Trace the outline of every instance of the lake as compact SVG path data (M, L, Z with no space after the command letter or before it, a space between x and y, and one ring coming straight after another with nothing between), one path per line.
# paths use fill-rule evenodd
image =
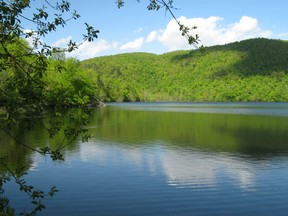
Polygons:
M54 197L43 200L47 207L40 215L123 215L127 216L154 215L288 215L288 103L109 103L106 107L94 108L89 124L89 128L93 136L86 144L78 140L64 150L65 161L53 161L48 157L44 157L15 145L12 141L2 139L0 155L11 167L26 165L28 174L26 178L28 183L42 189L47 189L55 185L60 190ZM30 200L11 182L5 185L5 193L10 199L11 204L19 211L29 207ZM22 136L26 143L33 143L34 147L56 144L48 139L40 126L33 131Z

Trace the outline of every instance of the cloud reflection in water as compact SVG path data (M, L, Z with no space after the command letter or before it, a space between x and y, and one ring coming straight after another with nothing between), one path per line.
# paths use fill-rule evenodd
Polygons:
M205 187L216 188L218 183L224 179L238 185L240 189L247 190L253 190L255 187L255 169L250 162L242 158L223 153L215 153L193 149L188 150L163 147L163 145L150 145L147 147L141 146L135 147L104 143L98 140L97 143L88 143L80 145L79 152L75 152L67 158L67 161L76 159L75 154L77 154L80 161L87 163L95 163L104 164L108 166L112 164L125 164L137 171L142 173L147 172L152 176L163 173L165 177L168 185L178 187L186 187L201 188Z

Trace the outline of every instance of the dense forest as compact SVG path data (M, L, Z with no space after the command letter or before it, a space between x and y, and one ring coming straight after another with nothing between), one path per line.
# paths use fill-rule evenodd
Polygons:
M45 84L45 104L60 104L67 106L81 105L95 103L99 100L109 102L115 101L119 102L136 101L263 101L267 102L282 101L288 101L288 42L286 41L258 38L233 43L225 45L209 47L197 50L176 51L159 55L148 53L130 53L99 57L82 61L72 58L65 58L64 54L54 54L48 61L47 72L42 79ZM13 88L9 82L9 70L6 74L0 74L0 87L11 91L15 91L15 95L23 90ZM11 44L8 48L12 52L19 55L29 51ZM5 99L5 95L0 95L0 105ZM24 94L28 92L26 86ZM21 79L22 74L18 75Z
M260 39L251 39L220 46L207 47L203 50L181 51L175 51L160 55L145 53L130 53L111 56L99 57L87 60L80 63L80 68L90 74L95 85L96 83L98 96L101 100L108 101L270 101L288 101L288 42L284 41L259 38Z

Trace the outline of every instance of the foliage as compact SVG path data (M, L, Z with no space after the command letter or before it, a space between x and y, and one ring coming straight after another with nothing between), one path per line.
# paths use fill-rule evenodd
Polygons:
M33 130L35 125L42 118L39 118L43 113L51 104L48 97L51 93L45 78L51 67L50 64L49 56L66 51L70 52L77 48L84 41L93 41L99 32L86 23L87 34L83 34L83 40L80 44L72 41L68 43L66 48L61 49L56 47L52 47L44 42L43 38L53 31L66 26L69 21L78 19L80 17L76 11L71 12L70 1L63 0L52 5L49 1L45 1L43 6L39 8L30 8L30 0L20 0L14 1L0 0L0 19L0 75L0 132L9 137L14 139L17 145L44 155L50 155L53 160L63 159L61 149L52 149L48 146L42 149L35 149L29 144L22 142L20 136L29 130ZM21 191L25 192L29 197L34 208L30 213L24 213L34 215L46 207L42 204L42 200L46 195L53 196L57 190L54 186L47 194L27 184L24 178L25 173L9 168L2 157L0 157L0 163L1 167L6 167L6 173L1 174L1 186L0 184L1 199L0 214L14 214L13 209L9 205L9 200L3 196L3 185L12 178L19 186ZM53 101L53 105L55 112L49 123L43 126L48 134L52 137L64 131L62 149L83 133L83 140L87 140L88 135L85 126L86 122L84 120L71 125L65 125L64 122L59 120L58 115L61 104ZM53 68L53 73L59 73L61 68ZM73 79L74 86L79 86L77 78ZM21 125L21 130L16 133L14 129ZM25 16L27 10L34 10L29 12L30 17ZM32 41L29 45L27 40ZM80 104L79 100L74 102ZM48 13L49 10L55 13ZM24 25L28 22L28 26ZM83 112L83 116L87 115Z
M81 62L81 67L85 70L90 71L100 90L101 99L107 101L217 101L264 101L268 102L288 100L288 43L284 41L259 38L242 41L220 46L207 47L205 50L179 51L172 52L160 55L145 53L134 53L122 54L111 56L99 57Z
M77 137L82 136L82 141L87 141L89 135L86 128L89 112L84 108L79 118L75 118L71 114L70 123L65 122L62 117L61 107L79 106L84 107L101 99L109 98L119 94L111 85L115 85L113 77L106 79L111 83L104 83L101 76L94 76L94 71L80 68L80 62L74 59L64 59L62 53L71 52L77 48L86 41L90 42L97 38L100 31L85 23L86 31L83 35L83 40L79 43L70 40L65 48L54 47L45 43L45 37L51 33L66 26L70 21L77 20L80 16L76 10L72 11L69 0L63 0L52 3L47 0L43 1L43 6L38 8L32 8L30 0L0 0L0 109L0 132L13 139L17 144L31 151L46 155L50 155L53 160L63 160L61 150L73 142ZM35 190L33 186L28 186L23 177L25 172L15 175L18 172L7 167L6 172L1 178L0 190L1 194L0 214L14 214L13 209L9 207L9 200L2 196L2 185L12 177L19 186L21 190L28 194L32 201L31 202L35 207L30 214L33 215L45 208L41 201L45 196L43 191ZM60 148L52 149L48 145L40 149L33 148L33 144L24 143L20 138L26 131L34 130L36 124L40 124L53 139L61 134ZM173 1L160 1L150 0L147 10L158 10L162 7L172 15L179 25L183 36L187 38L190 44L197 43L198 39L189 35L189 28L182 25L176 20L171 10ZM125 89L119 93L124 96L123 100L130 100L134 88L127 83ZM42 115L49 108L53 110L52 118L47 121L42 122ZM0 156L0 164L3 168L7 165ZM124 1L116 1L119 8L124 5ZM48 195L53 195L57 190L53 187ZM14 132L16 127L21 127L20 131ZM136 91L132 97L138 98ZM1 136L0 142L4 141ZM108 91L111 87L113 91ZM30 44L26 43L29 39Z
M9 172L9 177L8 175L4 175L0 176L0 194L4 193L4 191L2 187L6 182L11 180L12 177L15 181L15 183L19 186L19 190L24 192L25 193L30 197L31 201L31 203L35 206L33 210L29 213L25 212L22 212L21 215L36 215L36 213L41 211L46 208L45 207L42 202L42 199L47 196L53 197L56 192L58 191L54 185L46 194L44 191L38 189L31 185L28 185L24 177L27 173L22 169L15 172L11 170L8 166L2 162L1 162L7 169ZM3 215L14 215L14 209L9 206L9 201L6 197L1 197L0 200L0 214Z
M63 160L61 150L69 145L81 135L84 142L90 137L86 128L89 113L85 106L93 104L98 100L113 101L224 101L287 101L287 42L261 39L245 41L224 46L208 47L205 52L199 51L182 51L164 54L159 56L153 54L143 53L126 54L97 58L81 62L74 59L66 59L62 54L76 49L85 41L93 41L100 32L85 22L87 32L83 34L83 41L79 43L69 41L66 48L51 47L43 38L58 29L66 26L70 21L77 20L80 16L76 11L72 11L69 1L63 0L52 5L49 1L44 0L44 6L37 8L30 8L30 0L0 0L0 128L1 132L14 140L17 145L16 149L24 149L46 155L50 155L53 160ZM0 214L14 214L14 210L9 205L9 200L3 196L3 185L12 178L29 197L34 208L29 214L33 215L45 208L41 200L46 196L53 196L57 190L54 186L46 193L27 184L24 177L26 172L22 169L7 167L4 157L0 156L0 164L5 171L0 177ZM21 138L28 130L35 130L36 125L44 128L49 137L57 140L58 144L55 150L48 145L38 149L34 148L32 144L25 143ZM172 12L173 6L173 1L149 0L147 10L157 10L162 8L170 13L178 24L182 35L187 38L188 42L196 46L199 39L197 35L193 36L189 35L189 31L197 27L188 28L177 21ZM62 107L83 106L77 118L70 112L69 122L64 121ZM42 116L47 109L51 109L53 113L51 118L43 120ZM123 0L116 1L119 8L125 4ZM31 17L24 16L26 10L30 10ZM27 40L33 41L28 45ZM28 26L23 25L28 22Z
M25 10L28 10L30 6L30 0L23 0L21 1L1 1L1 28L0 51L1 59L0 63L1 75L0 89L1 95L0 102L0 106L6 115L6 118L1 118L1 130L7 132L18 123L25 121L23 130L32 130L38 116L41 116L42 112L50 106L49 95L52 94L44 77L46 77L48 72L55 73L61 72L62 67L55 67L51 69L49 57L58 53L66 51L72 51L80 45L75 42L71 41L67 44L67 48L61 49L50 46L43 42L43 38L53 31L55 31L60 27L65 27L70 20L78 19L80 17L75 10L72 14L69 1L61 1L53 5L46 1L43 7L35 9L34 13L29 17L25 17ZM83 41L93 41L99 31L86 24L87 33L83 35ZM23 19L29 22L33 30L27 31L25 27L22 23ZM49 15L47 8L52 9L55 13ZM32 40L32 47L23 38ZM52 105L56 108L62 104L57 104L55 100ZM74 85L79 85L75 77Z
M77 59L70 58L62 60L50 58L49 63L48 72L44 78L44 80L49 90L46 95L48 104L51 106L57 105L57 104L65 107L78 106L83 106L91 103L95 103L98 94L97 87L96 83L91 80L91 75L89 71L85 71L80 68L80 63ZM55 71L55 68L61 68L61 73Z

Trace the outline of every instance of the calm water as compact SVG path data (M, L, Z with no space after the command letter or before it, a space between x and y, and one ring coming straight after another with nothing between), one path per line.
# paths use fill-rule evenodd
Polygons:
M65 150L65 162L53 162L49 159L19 148L9 141L1 143L0 155L14 168L19 164L25 164L28 171L27 182L42 189L56 185L59 191L53 199L46 199L47 208L40 215L182 215L288 215L288 103L124 103L120 104L109 104L105 108L95 109L89 127L94 137L87 143L76 142ZM20 193L10 182L5 188L13 206L20 210L28 208L29 204L25 195ZM56 145L45 136L40 127L33 133L24 135L22 139L37 146Z

